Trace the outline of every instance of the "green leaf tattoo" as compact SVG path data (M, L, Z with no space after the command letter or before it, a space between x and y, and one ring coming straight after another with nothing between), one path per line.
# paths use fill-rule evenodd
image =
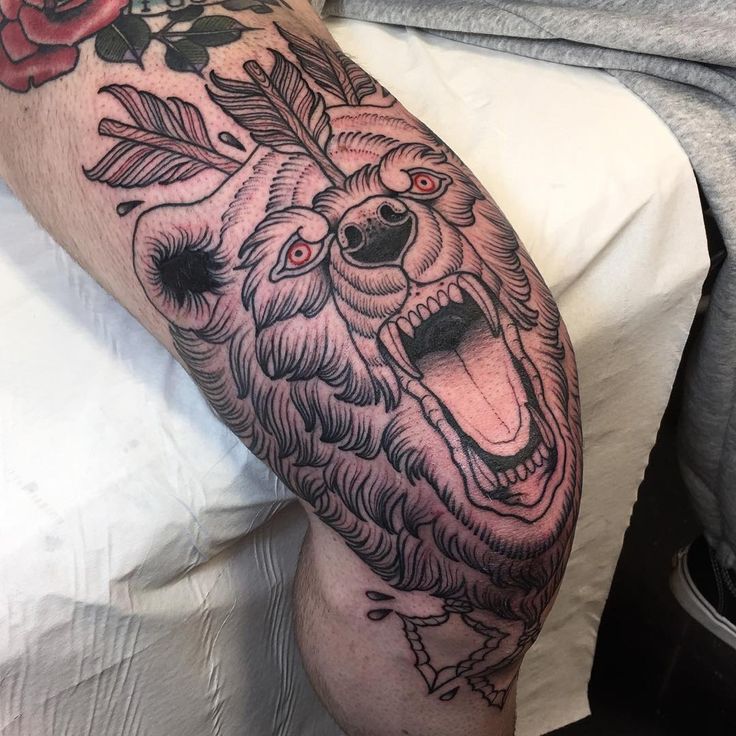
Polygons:
M239 40L243 32L250 29L231 17L227 16L207 16L197 19L188 30L169 32L168 37L185 38L203 46L214 47L226 45Z
M193 72L201 76L202 69L209 63L209 53L205 47L186 38L181 38L174 41L166 41L167 50L165 56L165 61L167 65L171 70L181 72Z
M167 15L172 21L181 22L185 22L192 21L200 17L204 11L204 7L200 6L191 6L172 11Z
M139 16L123 15L114 23L98 33L95 40L95 49L98 56L103 60L114 63L135 63L142 67L142 57L151 42L151 32L146 22Z

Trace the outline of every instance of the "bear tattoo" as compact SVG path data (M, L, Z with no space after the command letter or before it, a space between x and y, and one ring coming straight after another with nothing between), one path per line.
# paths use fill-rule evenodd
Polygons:
M368 626L401 625L427 691L445 702L465 683L492 705L502 707L518 660L536 636L564 569L576 517L581 467L578 388L564 367L572 352L553 300L500 210L454 154L348 58L320 39L302 39L280 29L286 47L273 51L270 69L248 60L241 79L209 75L208 97L242 129L251 147L222 134L220 140L244 155L235 159L214 147L198 108L177 98L162 99L125 85L105 88L128 111L132 122L102 120L100 132L118 142L86 176L114 187L164 186L211 170L222 173L222 183L204 199L191 203L153 206L137 218L133 246L135 271L151 303L168 320L176 348L221 418L376 574L376 586L365 591ZM466 626L475 643L454 662L437 665L423 634L437 626ZM436 598L442 613L418 617L401 598L402 593L420 591ZM121 215L142 204L133 200L118 207Z

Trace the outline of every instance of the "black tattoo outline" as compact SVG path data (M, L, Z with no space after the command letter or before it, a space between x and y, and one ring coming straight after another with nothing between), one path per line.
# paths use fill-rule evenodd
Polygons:
M349 58L318 38L302 39L278 28L296 62L272 48L272 68L245 61L246 80L210 75L209 96L251 138L244 161L217 152L199 111L190 103L118 86L103 88L121 103L136 125L86 174L113 187L163 185L214 169L224 180L209 196L191 204L154 206L138 217L134 237L135 271L152 304L168 319L176 348L221 419L302 498L392 590L366 590L366 617L376 625L399 621L428 692L444 702L454 699L463 682L493 707L502 708L517 671L513 666L533 641L562 576L576 518L581 469L577 383L562 364L571 349L552 298L505 218L448 147L420 124L409 120L390 96ZM436 663L422 635L432 628L455 626L473 633L477 642L454 663ZM435 615L417 616L407 610L403 592L424 591L442 606ZM472 390L480 409L470 407L443 386L443 362ZM512 411L493 403L476 381L491 370ZM108 120L99 127L103 136L127 124ZM151 146L152 136L167 137L163 145ZM139 109L156 110L155 120Z
M245 25L229 13L241 11L262 15L272 13L275 7L290 9L287 0L205 0L186 3L182 0L174 8L170 2L163 9L153 10L151 0L81 0L71 3L67 0L17 0L4 3L0 9L0 87L22 94L75 70L79 59L79 46L88 39L94 39L94 52L99 60L111 64L134 64L143 69L145 56L152 45L160 44L164 51L164 62L170 71L201 75L210 60L210 49L238 42L245 33L259 29ZM219 6L229 14L217 14L209 12Z

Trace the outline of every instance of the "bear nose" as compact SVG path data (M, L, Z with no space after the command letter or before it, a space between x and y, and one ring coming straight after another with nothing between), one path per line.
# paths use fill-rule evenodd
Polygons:
M353 207L346 212L338 225L337 238L342 249L354 261L362 265L373 266L397 264L408 246L414 239L416 227L416 217L400 200L389 197L374 196Z

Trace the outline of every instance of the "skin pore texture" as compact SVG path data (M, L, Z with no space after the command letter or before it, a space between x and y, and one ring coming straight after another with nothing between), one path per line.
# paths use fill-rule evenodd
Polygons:
M264 3L265 12L216 2L170 13L163 3L134 3L115 16L114 31L127 39L118 62L114 44L99 40L112 23L90 1L64 13L64 3L41 20L8 1L0 3L0 37L11 66L0 57L0 172L37 218L72 255L179 358L223 421L301 499L311 519L294 590L297 632L305 664L320 697L347 734L511 734L520 661L539 632L564 572L577 513L582 465L577 382L572 349L553 299L516 235L488 193L443 142L402 107L385 88L336 47L306 2ZM31 21L64 25L69 43L44 41L55 52L29 51ZM43 60L79 44L80 61L64 71L42 65Z

